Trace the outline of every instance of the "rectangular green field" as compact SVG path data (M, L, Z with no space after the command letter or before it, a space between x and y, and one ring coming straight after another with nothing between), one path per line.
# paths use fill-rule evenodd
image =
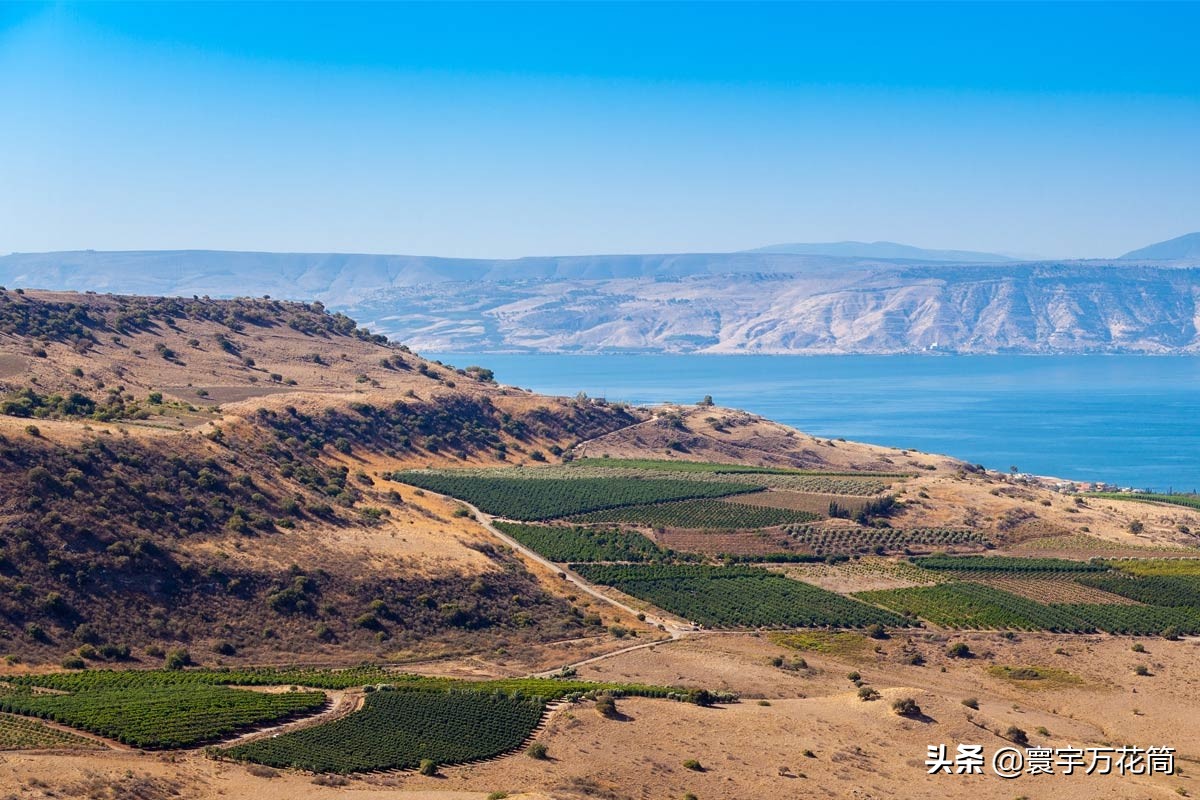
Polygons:
M898 615L766 570L747 567L609 565L579 564L572 567L587 580L607 585L654 604L673 614L706 626L718 628L752 627L775 628L815 627L860 627L876 623L891 626L902 626L910 623Z
M824 477L899 478L913 477L911 473L898 473L808 470L780 467L768 467L712 462L666 460L650 459L619 459L585 458L570 462L570 466L591 467L601 467L619 469L631 469L728 474L740 473L784 475L802 475Z
M996 630L1042 630L1060 632L1090 632L1096 627L1065 609L1040 603L995 588L968 582L958 582L890 590L860 592L854 596L900 613L919 617L942 627L965 629Z
M631 506L594 512L574 517L575 521L593 523L623 523L640 524L655 527L673 527L695 529L728 529L749 530L817 520L819 515L805 511L744 504L724 500L698 499Z
M911 559L913 563L925 569L945 571L968 572L1028 573L1039 572L1104 572L1109 569L1104 563L1053 558L1031 558L996 556L970 556L937 556L919 557Z
M521 543L553 561L560 562L641 562L668 558L668 553L642 534L610 529L602 529L574 526L522 524L503 522L497 522L496 527Z
M762 490L762 485L662 478L517 478L481 476L477 474L457 475L449 471L403 471L391 474L392 480L464 500L488 514L524 521L546 520L624 506L683 499L719 497Z

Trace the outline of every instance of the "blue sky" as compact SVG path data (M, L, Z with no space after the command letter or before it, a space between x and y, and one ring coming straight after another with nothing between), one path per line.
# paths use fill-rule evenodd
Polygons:
M784 241L895 240L926 246L1063 256L1108 256L1200 228L1200 71L1193 54L1200 34L1200 4L958 3L385 5L188 4L6 4L0 3L0 250L199 248L384 252L500 257L541 254L736 250Z

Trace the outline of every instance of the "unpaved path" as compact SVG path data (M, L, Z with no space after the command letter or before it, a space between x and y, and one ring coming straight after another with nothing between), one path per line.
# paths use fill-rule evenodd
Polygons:
M269 727L256 729L231 739L221 742L222 746L232 746L305 728L334 721L361 709L365 696L361 690L321 690L326 692L330 702L326 708L314 714Z

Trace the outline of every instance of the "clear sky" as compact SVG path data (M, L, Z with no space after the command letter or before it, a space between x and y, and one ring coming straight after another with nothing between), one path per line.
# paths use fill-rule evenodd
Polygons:
M506 5L29 4L0 2L0 250L212 248L476 256L733 250L789 241L890 240L920 245L1050 256L1108 256L1200 228L1200 4L954 3Z

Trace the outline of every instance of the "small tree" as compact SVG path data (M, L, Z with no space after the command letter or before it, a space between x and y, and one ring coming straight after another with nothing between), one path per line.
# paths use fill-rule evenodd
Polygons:
M1023 746L1027 745L1029 741L1027 733L1022 729L1014 725L1010 725L1006 730L1004 736L1008 739L1016 744Z
M605 693L597 696L595 703L595 710L602 716L608 718L614 718L619 714L616 705L615 700L611 694Z
M968 645L964 642L959 642L950 646L946 652L947 656L953 658L972 658L973 654Z
M171 670L178 670L193 663L189 653L185 648L175 648L166 653L164 663L165 668Z
M914 698L909 697L895 700L892 705L892 709L897 715L912 718L920 717L923 713Z

